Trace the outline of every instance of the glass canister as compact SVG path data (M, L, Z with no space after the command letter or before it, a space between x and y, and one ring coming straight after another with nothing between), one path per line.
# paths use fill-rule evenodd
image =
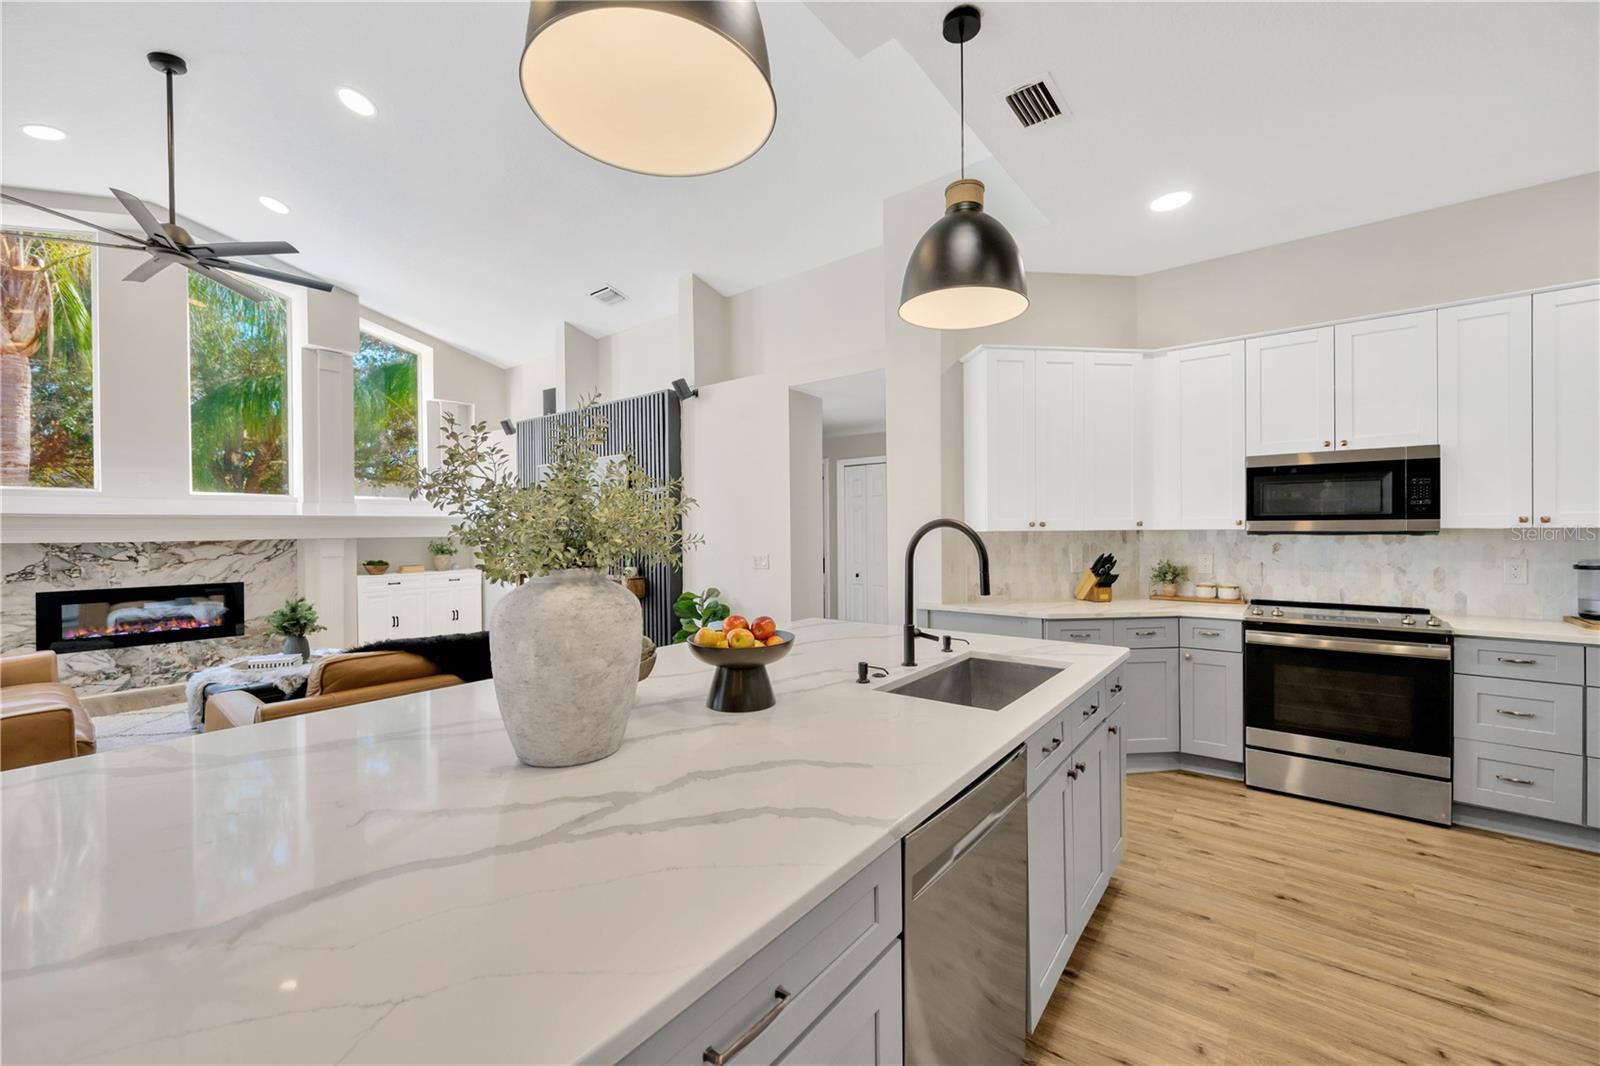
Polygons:
M1584 559L1575 563L1574 568L1578 573L1578 616L1586 620L1600 621L1600 559Z

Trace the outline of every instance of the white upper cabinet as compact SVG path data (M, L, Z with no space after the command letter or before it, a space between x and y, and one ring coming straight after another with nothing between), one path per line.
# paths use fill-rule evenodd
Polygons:
M1600 345L1600 286L1591 285L1533 295L1533 511L1539 524L1572 527L1600 526Z
M1316 452L1335 448L1334 349L1334 328L1324 327L1246 340L1245 382L1246 453L1253 456Z
M1135 352L1082 352L1084 444L1074 468L1081 483L1079 529L1128 529L1142 519L1147 489L1146 435L1142 430L1144 420L1143 355Z
M1033 505L1024 528L1076 529L1085 476L1082 420L1084 367L1077 351L1041 350L1034 353L1035 383L1033 394L1034 458Z
M1432 310L1335 326L1335 441L1338 449L1378 448L1438 443L1436 312Z
M1025 529L1034 518L1034 352L994 349L975 352L964 366L965 439L965 507L967 521L978 529L993 531Z
M1150 358L1147 365L1149 406L1152 417L1148 436L1153 453L1149 466L1152 472L1145 506L1152 518L1144 527L1187 529L1230 529L1244 526L1245 420L1243 416L1245 347L1243 340L1167 352Z
M1438 312L1438 421L1441 480L1441 528L1502 528L1530 524L1532 512L1533 426L1532 299L1523 296L1443 309Z

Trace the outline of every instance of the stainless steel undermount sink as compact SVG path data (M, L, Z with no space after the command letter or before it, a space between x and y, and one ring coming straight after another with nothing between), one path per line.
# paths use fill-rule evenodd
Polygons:
M907 680L883 686L880 691L963 706L994 710L1004 708L1061 672L1064 667L1051 667L993 659L972 655Z

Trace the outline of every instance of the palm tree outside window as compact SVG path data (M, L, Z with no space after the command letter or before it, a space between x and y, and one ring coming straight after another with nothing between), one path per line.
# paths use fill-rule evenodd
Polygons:
M408 497L412 491L419 463L419 361L417 353L363 329L358 352L354 358L354 396L355 494L367 497Z
M191 426L191 483L193 491L286 496L290 487L288 463L288 320L286 300L276 296L257 304L195 273L188 272Z

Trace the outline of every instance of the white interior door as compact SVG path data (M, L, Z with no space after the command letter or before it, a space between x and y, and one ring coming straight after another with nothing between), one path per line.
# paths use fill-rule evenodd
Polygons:
M886 464L883 460L845 465L840 478L839 527L841 604L837 615L843 620L884 624L888 622L887 591L887 493Z

